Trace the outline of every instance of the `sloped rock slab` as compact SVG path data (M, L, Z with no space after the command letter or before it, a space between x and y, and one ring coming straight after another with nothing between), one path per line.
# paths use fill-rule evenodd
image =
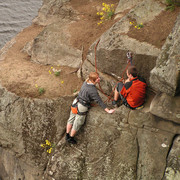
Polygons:
M162 46L162 51L160 55L159 55L156 63L156 67L151 71L150 81L151 85L155 90L166 93L172 96L174 96L179 93L180 93L180 48L180 15L179 15L176 22L175 26L172 32L168 37L163 47Z
M178 124L180 124L180 96L172 97L164 93L160 93L162 94L157 94L153 100L150 107L150 112L155 115L164 119L169 120L167 121L172 121Z
M51 178L60 179L95 179L100 180L105 178L112 179L136 179L137 143L134 135L136 131L131 131L127 123L128 109L124 109L124 111L119 110L117 114L108 114L98 107L95 107L90 110L85 125L80 131L77 136L78 141L78 145L71 145L67 143L63 142L59 143L62 145L56 151L53 157L50 161L46 173L45 179L50 180ZM64 174L61 170L65 170ZM123 121L124 123L120 122Z
M72 7L68 6L67 3L71 0L44 0L43 3L43 4L39 11L38 16L32 21L35 23L41 25L46 26L53 23L58 22L66 23L70 21L70 20L74 20L76 18L75 14L76 14Z
M62 97L57 99L51 100L46 99L42 100L38 99L22 98L14 94L9 92L4 88L0 85L0 146L9 150L16 154L19 158L23 162L20 168L26 174L30 174L30 168L28 171L28 163L32 165L32 166L36 166L37 170L41 168L45 168L48 158L48 153L39 144L44 144L46 139L53 143L57 142L64 134L65 129L70 110L69 108L74 98L73 96Z
M178 180L180 176L180 155L179 157L180 151L180 137L179 135L175 137L170 151L167 158L167 165L165 173L163 180Z
M137 179L162 179L165 170L166 164L166 158L172 141L174 136L174 134L163 131L153 132L148 128L146 129L139 129L138 132L138 136L139 154L138 165L138 169L137 173L138 177Z
M110 179L126 179L124 180L133 179L162 179L165 169L167 155L171 147L175 134L180 132L177 130L180 129L176 124L173 124L162 119L158 120L151 113L145 113L141 110L134 111L122 106L113 114L107 114L99 107L93 107L89 112L85 124L78 133L76 137L78 144L76 145L67 144L64 139L61 140L55 152L49 162L45 174L44 178L48 180L53 179L95 179L100 180L105 178Z
M71 46L69 42L70 40L70 35L68 32L68 25L66 25L62 26L62 25L58 23L54 23L54 24L49 25L35 38L32 49L31 58L32 61L43 64L49 64L54 65L67 66L75 68L79 68L82 58L82 51Z
M120 0L115 12L116 13L120 13L124 11L125 10L133 8L133 6L134 6L143 1L144 0Z

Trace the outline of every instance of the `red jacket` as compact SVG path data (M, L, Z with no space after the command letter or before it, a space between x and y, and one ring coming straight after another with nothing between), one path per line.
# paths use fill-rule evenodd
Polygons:
M123 96L127 101L129 105L133 108L139 107L140 106L144 103L145 99L146 89L147 85L143 78L139 78L135 77L130 80L130 82L125 83L120 93L123 95Z

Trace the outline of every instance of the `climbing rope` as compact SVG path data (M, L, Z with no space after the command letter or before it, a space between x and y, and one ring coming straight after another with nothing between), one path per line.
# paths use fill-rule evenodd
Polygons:
M124 79L124 75L126 71L130 64L131 66L132 64L132 53L128 51L127 56L128 60L127 61L127 65L123 72L122 73L121 79L117 82L116 83L116 84L113 89L111 93L109 94L111 95L107 95L103 90L101 87L100 82L98 83L99 87L99 91L100 90L102 94L103 94L108 98L104 101L106 102L108 101L109 103L110 99L112 102L113 98L113 95L118 83L123 81ZM97 47L100 41L100 39L99 39L96 44L95 47L95 70L97 74L98 68L97 70L97 66L96 51Z

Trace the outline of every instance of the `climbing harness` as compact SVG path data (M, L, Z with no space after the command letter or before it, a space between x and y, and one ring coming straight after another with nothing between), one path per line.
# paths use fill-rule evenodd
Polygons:
M98 83L100 91L107 97L107 101L106 99L105 102L108 101L109 103L110 99L112 102L113 98L113 95L118 83L123 81L124 79L124 75L126 71L130 64L131 66L132 64L132 54L129 50L126 55L127 55L128 60L127 61L127 65L123 72L122 71L122 75L120 81L117 82L112 91L110 94L111 95L108 95L103 91L101 87L100 82ZM98 45L100 41L100 39L99 39L96 44L95 47L95 69L97 73L97 65L96 54L96 50Z
M71 110L73 114L84 115L86 115L88 111L82 112L79 111L78 106L78 102L84 106L86 106L86 104L82 103L84 102L79 99L77 97L73 102L71 106ZM75 101L75 102L74 103L74 101Z
M76 102L71 105L71 110L73 114L77 114L78 112L78 99Z

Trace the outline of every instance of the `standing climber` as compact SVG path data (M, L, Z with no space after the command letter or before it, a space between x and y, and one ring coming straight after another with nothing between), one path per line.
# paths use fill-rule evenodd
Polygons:
M87 112L90 107L91 102L94 101L98 103L106 112L111 114L112 113L116 110L112 109L108 109L104 103L99 95L95 85L100 82L100 79L98 73L94 72L92 72L89 74L89 78L84 82L78 95L73 102L71 108L70 116L67 123L66 132L66 138L67 142L74 144L76 144L77 143L75 139L74 138L75 135L82 125L84 124Z
M137 70L135 66L129 66L126 72L127 74L128 79L123 83L122 82L118 83L116 90L115 88L114 99L112 103L113 105L117 105L118 99L120 96L120 100L121 98L123 104L131 109L136 109L144 104L145 100L146 89L147 85L144 79L139 77L137 77Z

